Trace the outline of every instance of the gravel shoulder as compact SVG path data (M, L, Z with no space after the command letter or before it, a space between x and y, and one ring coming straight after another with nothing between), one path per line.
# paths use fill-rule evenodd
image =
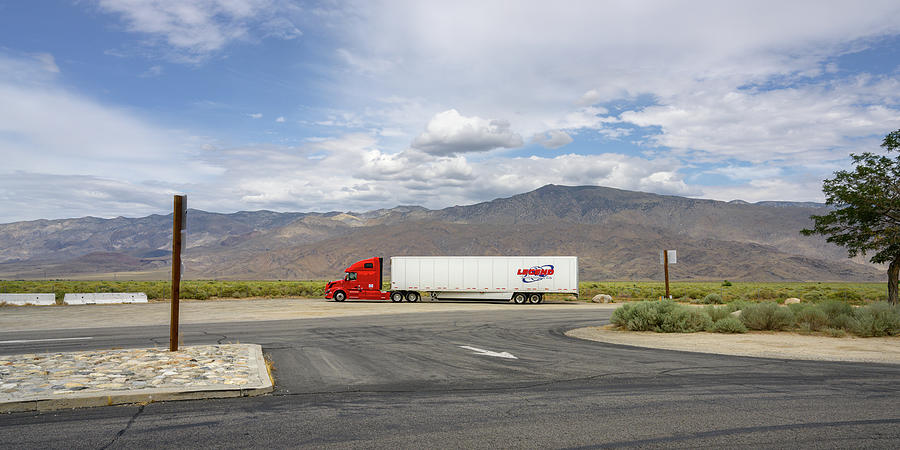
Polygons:
M891 364L900 364L900 337L860 338L851 336L840 338L806 335L784 332L752 332L744 334L698 333L666 333L619 331L609 325L602 327L589 327L570 330L566 334L571 337L614 344L661 349L730 355L784 359L886 363Z

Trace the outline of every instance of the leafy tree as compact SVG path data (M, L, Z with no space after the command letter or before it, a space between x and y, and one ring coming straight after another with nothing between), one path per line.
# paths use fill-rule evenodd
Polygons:
M819 234L828 236L827 241L847 248L849 256L873 254L869 261L876 263L888 263L888 301L893 304L898 304L898 275L900 271L900 129L887 134L881 146L887 151L887 156L870 153L851 154L855 168L849 171L842 170L834 173L834 178L823 181L823 191L826 195L826 203L835 207L830 213L820 216L813 215L814 227L800 231L805 235ZM898 152L897 157L891 157L890 152Z

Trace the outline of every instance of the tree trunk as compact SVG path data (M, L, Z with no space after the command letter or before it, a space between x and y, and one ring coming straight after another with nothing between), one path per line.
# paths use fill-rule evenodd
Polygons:
M900 255L890 263L888 270L888 302L893 305L898 305L898 275L900 275Z

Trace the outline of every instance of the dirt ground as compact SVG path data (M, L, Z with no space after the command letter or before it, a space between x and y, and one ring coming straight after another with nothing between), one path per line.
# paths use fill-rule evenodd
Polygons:
M840 338L806 335L783 332L752 332L744 334L702 333L666 333L619 331L610 326L573 329L565 334L572 337L615 344L684 351L782 359L868 362L900 364L900 337L861 338L849 336Z

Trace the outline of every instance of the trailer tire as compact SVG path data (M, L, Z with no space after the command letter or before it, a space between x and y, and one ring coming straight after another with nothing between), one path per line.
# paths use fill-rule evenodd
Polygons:
M525 294L523 293L514 293L512 297L512 301L517 304L523 304L525 303L527 298Z
M346 294L342 291L338 291L333 294L333 299L337 302L343 302L346 298Z
M391 297L390 297L393 302L402 302L404 298L404 296L403 292L397 291L391 293Z
M528 297L528 302L532 304L537 304L541 302L541 294L530 294Z
M414 291L411 291L406 293L406 298L408 302L415 302L419 301L420 297L419 293Z

